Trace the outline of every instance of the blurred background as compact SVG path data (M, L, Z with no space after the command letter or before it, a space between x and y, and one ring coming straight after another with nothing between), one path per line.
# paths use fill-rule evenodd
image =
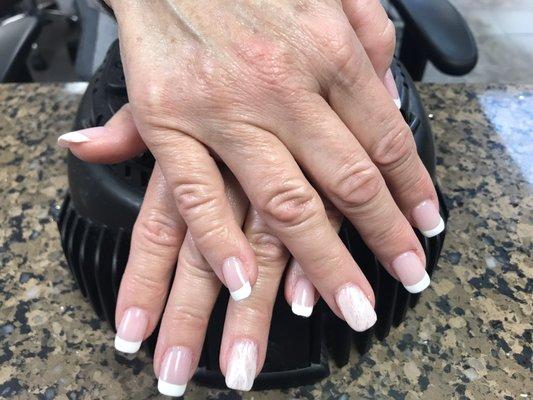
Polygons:
M110 44L117 38L116 22L92 0L0 0L0 81L25 82L31 81L46 82L88 81L101 63ZM478 62L474 69L463 75L456 73L450 76L450 71L429 62L415 79L427 82L528 83L533 81L533 0L449 0L469 26L478 48ZM414 25L426 22L430 25L436 23L424 15L411 14L407 15L398 12L398 4L406 3L411 7L418 1L382 0L397 28L399 54L407 20L412 26L413 20L408 17L414 15ZM419 4L444 3L444 0L419 0ZM439 15L439 23L446 20L447 15ZM446 40L446 32L441 39Z

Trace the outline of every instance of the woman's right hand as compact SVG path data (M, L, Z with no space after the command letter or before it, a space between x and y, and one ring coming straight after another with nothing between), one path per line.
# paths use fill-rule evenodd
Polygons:
M409 221L431 236L444 229L433 184L417 153L412 134L382 83L387 66L371 57L372 49L387 48L391 57L394 39L393 27L377 0L315 1L272 0L256 1L159 0L148 2L110 1L119 24L121 50L133 118L142 138L158 161L177 208L198 247L219 278L232 292L251 285L256 268L254 253L233 214L226 197L222 177L211 154L217 155L236 177L254 207L270 229L297 260L331 309L340 317L347 318L347 299L342 295L346 286L358 289L373 303L372 289L327 218L318 190L353 224L384 267L411 291L420 291L430 283L425 270L425 255ZM245 280L241 288L230 287L235 275Z

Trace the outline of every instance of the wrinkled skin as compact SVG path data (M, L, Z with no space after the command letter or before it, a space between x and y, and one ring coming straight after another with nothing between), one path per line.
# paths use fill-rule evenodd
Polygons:
M394 28L377 0L315 1L296 0L216 1L181 0L127 1L109 1L119 23L121 51L130 103L106 125L107 134L88 142L69 146L78 157L99 162L119 162L148 147L158 160L134 231L129 262L121 286L116 315L118 327L128 307L139 307L147 311L148 321L144 337L149 337L165 309L154 362L158 377L166 351L176 345L191 350L190 377L198 361L206 327L221 282L228 285L223 266L228 257L239 259L253 288L249 299L229 302L221 353L221 371L227 374L231 345L243 336L258 346L257 374L264 360L272 305L290 253L294 257L287 276L286 297L290 303L297 280L308 279L336 314L345 317L338 303L338 291L350 284L360 289L371 305L374 301L371 287L337 235L342 214L351 221L383 265L394 277L401 278L393 267L396 258L408 252L425 264L424 254L414 232L413 209L424 201L438 204L432 183L417 154L412 135L384 85L394 46ZM164 302L176 261L178 266L168 301Z

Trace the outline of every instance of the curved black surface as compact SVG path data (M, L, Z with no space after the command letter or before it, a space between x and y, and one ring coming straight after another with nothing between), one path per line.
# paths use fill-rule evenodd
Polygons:
M415 35L408 35L405 46L422 46L416 51L422 51L433 64L442 72L453 75L462 75L471 71L477 63L478 54L475 40L466 22L462 16L448 0L390 0L399 12L409 30L414 31Z
M0 26L0 82L25 82L30 81L29 73L25 64L32 44L39 32L40 27L37 17L26 15L11 16L11 20Z

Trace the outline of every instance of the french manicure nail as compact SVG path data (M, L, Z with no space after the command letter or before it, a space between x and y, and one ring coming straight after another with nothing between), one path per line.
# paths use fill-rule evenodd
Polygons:
M444 221L440 215L438 210L433 201L424 201L414 208L412 214L414 220L417 227L424 236L429 238L437 235L445 229L445 225Z
M413 252L405 252L394 260L391 265L395 272L407 291L411 293L419 293L428 287L430 283L430 278L426 271L424 266L419 257Z
M293 313L299 316L305 317L309 317L312 313L314 305L315 291L314 287L310 281L304 276L301 276L297 281L294 288L292 302L291 307Z
M167 396L178 397L183 395L186 389L192 361L192 353L188 348L179 346L168 348L162 363L158 379L158 391L162 394Z
M391 70L389 69L388 69L385 75L384 79L384 83L386 88L393 100L398 109L402 108L401 107L401 102L398 90Z
M358 332L362 332L373 326L377 320L377 317L374 308L362 290L354 284L350 284L341 288L336 295L336 301L348 325L354 330Z
M142 343L149 320L148 315L144 310L136 307L131 307L126 310L118 327L114 342L114 345L117 350L124 353L136 353L139 349Z
M102 127L94 127L70 132L62 135L58 137L58 145L64 148L68 148L70 144L84 143L96 138L104 135L106 128Z
M234 343L229 354L225 381L228 388L238 390L249 391L252 387L256 375L258 351L257 346L252 340L241 340Z
M233 299L237 301L247 298L251 293L251 287L247 273L241 260L235 257L230 257L224 261L222 269L224 277L227 286Z

